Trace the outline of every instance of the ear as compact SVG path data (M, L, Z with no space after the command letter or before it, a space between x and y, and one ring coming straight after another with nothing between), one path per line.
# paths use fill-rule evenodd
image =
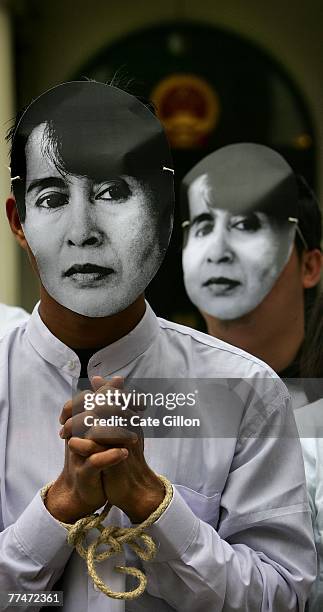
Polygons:
M323 265L323 255L319 249L313 249L315 250L305 251L302 255L301 265L302 267L302 276L303 288L306 289L311 288L315 286L319 283L321 274L321 270Z
M25 238L24 232L20 221L17 208L16 201L12 194L6 201L6 211L8 220L12 231L16 239L22 248L27 249L27 242Z

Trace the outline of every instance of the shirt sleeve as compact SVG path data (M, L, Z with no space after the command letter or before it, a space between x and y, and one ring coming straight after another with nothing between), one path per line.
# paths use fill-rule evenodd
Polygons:
M307 487L308 494L308 498L310 506L313 526L314 524L315 526L317 518L316 497L316 492L317 486L316 482L317 478L316 443L315 439L309 438L303 438L299 441L301 441L305 470Z
M316 557L305 484L302 454L293 416L289 404L289 400L286 396L281 406L271 404L265 416L255 416L243 426L229 474L220 502L220 517L216 528L198 518L176 489L172 502L150 531L158 546L158 553L153 561L145 564L150 594L165 600L175 610L183 612L197 612L201 610L253 612L303 611L311 585L316 575Z
M323 607L323 506L323 481L322 477L323 443L321 437L315 438L302 438L301 440L305 467L307 486L311 511L317 551L319 567L316 581L311 593L310 600L310 608L311 612L321 612Z
M8 527L0 533L0 593L15 592L36 592L44 590L50 590L60 576L72 552L72 548L66 542L66 531L51 515L45 507L39 492L33 499L15 523ZM38 607L28 607L28 612L34 612Z

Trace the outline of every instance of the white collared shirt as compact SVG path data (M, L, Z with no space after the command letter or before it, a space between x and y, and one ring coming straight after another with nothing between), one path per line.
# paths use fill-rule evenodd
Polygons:
M87 575L85 563L66 543L66 530L47 512L38 491L47 482L57 477L63 467L64 443L58 436L58 418L64 404L70 397L80 375L80 363L76 354L50 333L41 320L36 307L27 324L19 327L0 341L0 477L1 481L0 546L0 591L31 591L50 590L62 574L65 612L153 611L210 612L239 610L245 612L269 612L303 610L310 585L315 575L315 554L305 487L303 463L287 390L272 370L260 361L237 348L194 330L157 318L148 305L144 317L129 334L92 356L88 365L88 375L109 376L116 373L128 378L214 379L214 401L212 417L221 432L230 414L233 418L225 437L145 439L146 460L153 470L168 477L175 486L172 503L149 531L159 546L156 558L143 564L148 580L147 592L134 602L113 601L94 589ZM215 379L233 379L232 390L236 391L237 379L248 379L243 392L244 398L234 414ZM124 589L123 578L112 569L121 559L98 564L98 573L115 590ZM125 515L114 507L110 522L124 523Z
M27 320L30 315L24 310L22 308L10 306L0 303L0 337L15 327L19 324Z

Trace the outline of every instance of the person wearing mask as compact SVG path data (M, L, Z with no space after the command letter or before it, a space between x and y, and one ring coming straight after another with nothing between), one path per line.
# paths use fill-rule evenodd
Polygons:
M237 143L221 148L201 160L184 178L182 184L182 203L184 236L183 257L184 282L188 296L204 317L209 334L245 350L265 361L284 379L288 379L295 407L306 402L303 390L295 380L299 375L299 362L304 341L307 315L317 291L322 265L321 244L321 216L317 201L303 178L296 175L280 154L264 145L249 143Z
M11 167L14 173L13 194L7 201L7 214L13 234L28 254L41 286L40 302L27 322L0 341L0 478L1 482L0 593L64 591L63 610L100 612L146 610L192 612L201 610L254 612L303 611L316 568L301 452L287 391L275 373L258 359L209 336L156 317L144 298L144 291L160 265L171 234L174 195L172 164L167 142L159 121L141 101L117 88L97 82L69 82L53 88L35 100L16 123L12 133ZM175 424L169 436L159 429L157 416L149 435L145 423L156 408L160 417L176 397L176 415L184 417L192 400L204 434L191 436ZM146 384L166 390L165 401L138 412L135 388ZM95 553L104 536L111 547L101 564ZM124 540L146 526L146 532L125 551ZM94 528L84 540L84 529L100 520L98 532ZM87 390L75 394L86 377ZM92 516L105 505L106 513ZM193 396L184 393L193 384ZM162 394L149 393L153 400ZM40 609L34 600L32 611Z

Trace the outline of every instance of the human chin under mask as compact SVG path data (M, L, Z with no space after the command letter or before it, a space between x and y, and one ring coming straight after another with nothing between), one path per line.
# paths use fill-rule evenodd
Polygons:
M183 252L184 281L187 293L193 303L202 311L221 320L235 320L254 310L272 289L290 258L297 228L297 186L295 176L286 161L276 152L264 146L250 143L241 143L227 146L209 155L196 165L184 178L182 197L189 214L189 220L184 222L186 236Z
M77 313L89 317L103 317L116 314L124 310L142 294L157 271L166 252L172 227L173 187L172 165L168 144L160 124L151 111L133 96L117 88L94 82L69 82L51 89L35 100L24 113L14 134L11 166L12 176L19 176L13 184L20 219L27 242L36 262L41 281L47 292L56 302Z

